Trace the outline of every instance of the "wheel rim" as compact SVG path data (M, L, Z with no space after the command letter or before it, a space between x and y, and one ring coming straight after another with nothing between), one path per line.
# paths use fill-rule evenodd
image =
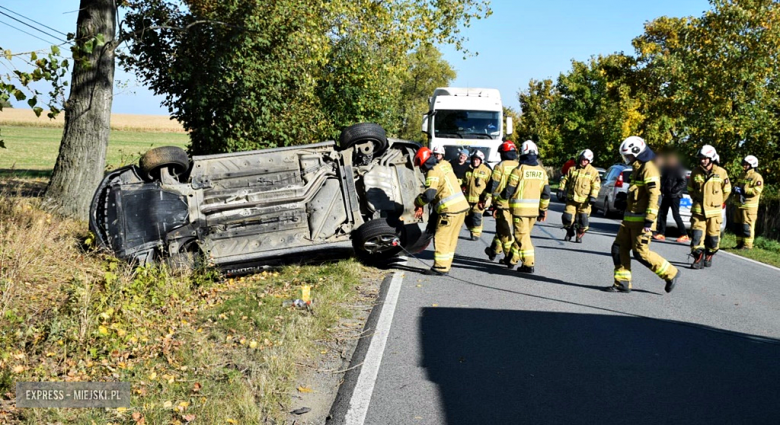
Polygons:
M372 237L366 240L363 244L363 250L370 254L375 254L387 252L398 247L397 243L398 237L394 234L385 234Z

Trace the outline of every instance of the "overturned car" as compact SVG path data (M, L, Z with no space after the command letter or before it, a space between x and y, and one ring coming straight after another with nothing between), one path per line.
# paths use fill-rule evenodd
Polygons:
M423 190L424 176L413 164L413 157L419 147L416 143L387 138L384 130L376 124L364 123L345 128L338 143L331 141L308 145L224 154L188 157L185 151L177 147L160 147L149 150L136 165L126 166L108 174L98 187L91 204L90 228L100 246L108 249L121 259L142 264L158 261L192 267L200 258L230 274L246 273L289 256L304 258L335 247L351 247L362 261L372 263L385 261L403 251L418 252L426 247L431 238L421 221L415 218L413 200Z

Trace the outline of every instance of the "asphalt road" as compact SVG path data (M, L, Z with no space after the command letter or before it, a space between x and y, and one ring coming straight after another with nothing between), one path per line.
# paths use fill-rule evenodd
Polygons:
M493 237L494 220L486 219L486 231L481 241L467 241L465 228L461 234L451 278L419 275L427 267L412 258L406 267L372 391L364 423L369 424L686 424L780 424L780 271L723 253L716 255L712 268L694 272L688 267L688 245L653 241L651 248L682 269L683 274L674 292L665 294L664 282L634 260L634 291L630 294L603 293L602 289L611 285L613 265L609 252L620 221L592 216L591 229L582 244L564 243L560 222L561 203L552 203L548 221L535 226L532 239L536 248L536 275L525 276L488 261L483 251ZM429 250L418 256L430 266L434 254Z

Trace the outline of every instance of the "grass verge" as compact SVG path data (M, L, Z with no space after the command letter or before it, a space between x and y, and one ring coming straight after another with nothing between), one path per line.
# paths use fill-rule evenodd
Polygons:
M724 232L721 242L721 248L729 252L767 264L780 267L780 242L758 236L754 242L754 248L751 250L738 250L733 248L736 246L736 237L732 232Z
M317 342L326 340L340 319L350 317L350 306L359 296L356 288L365 279L377 277L352 260L317 266L292 266L243 278L224 280L211 270L178 273L163 267L132 268L111 257L89 250L89 236L83 223L55 219L39 208L36 200L0 194L0 423L149 423L283 423L297 373L296 364L309 362L323 348ZM16 409L13 403L16 381L128 381L133 386L132 408L126 409ZM312 285L313 311L282 307L282 300L298 297L302 284Z
M0 130L0 139L4 140L6 149L0 149L0 176L12 175L22 177L49 177L53 168L59 151L59 147L62 135L62 129L53 128L20 127L2 126ZM142 154L152 147L168 145L179 146L185 148L189 142L189 135L177 133L156 133L133 131L122 131L112 130L110 135L108 148L106 165L107 169L114 169L132 163L136 163Z

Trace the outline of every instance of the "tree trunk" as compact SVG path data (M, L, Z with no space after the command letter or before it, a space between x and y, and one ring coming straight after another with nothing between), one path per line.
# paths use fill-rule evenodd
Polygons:
M74 60L70 95L64 109L65 115L64 129L60 149L51 180L45 194L45 204L51 209L64 215L87 220L91 198L103 176L109 136L115 62L116 0L81 0L77 23L76 37L79 54ZM95 44L91 53L85 52L84 45L92 40ZM106 44L99 45L95 37L101 34Z

